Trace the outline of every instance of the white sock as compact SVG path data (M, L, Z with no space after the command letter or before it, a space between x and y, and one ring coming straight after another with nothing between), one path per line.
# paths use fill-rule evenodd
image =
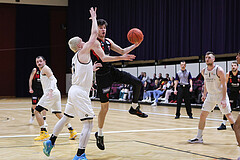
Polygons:
M222 124L223 123L225 126L227 121L225 120L224 120L223 120Z
M72 127L70 123L68 123L67 125L67 129L68 128Z
M102 128L98 128L98 136L103 136L103 129Z
M83 122L83 127L82 131L80 135L79 142L79 149L85 149L89 140L93 126L93 120L86 120L84 121Z
M202 136L203 130L198 129L198 132L196 137L199 138L203 137Z
M59 134L62 130L64 126L68 123L69 123L70 119L70 118L64 115L56 124L53 130L53 135L58 136Z
M133 103L132 101L132 106L135 110L138 106L138 103Z

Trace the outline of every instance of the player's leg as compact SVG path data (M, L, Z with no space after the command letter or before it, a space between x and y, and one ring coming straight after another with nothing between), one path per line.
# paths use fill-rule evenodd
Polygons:
M35 115L34 111L36 107L36 105L38 102L38 97L34 94L32 94L32 102L31 113L31 117L29 121L30 124L32 124L34 120Z
M113 75L114 81L115 82L119 82L125 84L129 84L133 86L133 98L131 106L129 110L129 113L135 115L136 115L142 118L147 118L148 116L147 114L143 113L140 109L140 103L139 105L138 101L140 94L141 89L143 85L141 81L140 80L129 73L124 71L120 71L116 69L113 72L112 70L114 77Z
M202 111L201 113L199 122L198 127L198 131L196 137L187 141L190 143L203 143L202 134L203 136L203 131L205 127L206 119L209 113L208 111Z
M44 143L43 141L43 147L44 145L43 151L46 156L50 156L50 153L52 149L55 144L55 142L59 134L62 130L64 126L68 123L69 123L71 117L72 119L73 117L68 115L64 115L56 124L53 130L53 132L49 140L45 141Z
M239 147L240 145L240 114L239 114L236 121L235 120L234 129L235 134L238 144Z
M43 110L47 110L45 111L49 110L45 108L40 105L37 105L35 109L35 112L36 118L41 130L40 132L40 136L37 137L33 140L37 141L46 140L49 136L48 132L47 131L47 126L44 125L44 121L41 113Z

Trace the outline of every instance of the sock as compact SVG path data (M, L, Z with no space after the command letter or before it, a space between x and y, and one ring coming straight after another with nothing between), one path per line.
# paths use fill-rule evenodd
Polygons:
M203 137L202 136L203 130L198 129L198 132L196 137L199 138Z
M132 101L132 106L135 110L138 106L138 103L133 103Z
M224 120L223 120L222 124L226 125L226 122L228 121Z
M46 116L43 116L43 120L46 121Z
M93 120L86 120L84 121L83 122L83 127L82 131L80 135L79 142L79 147L77 148L81 149L85 149L89 140L93 126Z
M41 131L46 131L47 133L47 129L45 128L41 128Z
M68 130L71 131L74 129L71 127L69 127Z
M56 136L53 134L52 134L49 140L51 141L52 145L54 145L57 138L57 136Z
M78 149L77 154L77 156L81 156L84 152L85 154L85 149Z
M103 136L103 129L102 128L98 128L98 136Z

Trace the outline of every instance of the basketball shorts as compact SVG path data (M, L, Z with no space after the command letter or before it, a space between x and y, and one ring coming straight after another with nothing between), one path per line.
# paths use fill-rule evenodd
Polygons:
M36 105L41 97L43 96L43 91L41 90L42 91L37 90L34 90L34 93L32 93L32 105Z
M231 109L228 96L226 93L226 107L224 108L222 108L221 102L222 98L222 94L208 94L203 104L202 110L205 111L211 112L214 108L216 105L217 104L222 113L222 114L226 114L231 113Z
M89 97L89 91L81 87L76 85L72 85L69 90L68 94L68 98L66 106L64 113L71 117L77 116L80 117L80 120L93 119L93 118L95 115L92 108L91 101Z
M40 99L37 105L39 105L49 110L50 108L52 113L57 113L61 112L61 98L60 91L57 89L55 89L52 93L52 97L50 98L48 94L49 92L44 93L44 94Z

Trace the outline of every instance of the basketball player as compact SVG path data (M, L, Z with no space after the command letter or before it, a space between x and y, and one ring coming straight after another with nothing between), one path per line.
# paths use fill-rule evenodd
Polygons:
M238 63L236 62L232 62L231 67L232 65L232 70L230 71L226 74L226 80L228 85L229 83L229 92L230 90L229 96L231 107L232 110L237 108L238 96L239 96L240 84L240 71L238 69ZM219 130L226 130L226 123L227 119L225 115L223 117L223 121L220 127L216 128Z
M29 123L32 124L34 120L35 114L34 115L34 110L36 107L36 105L41 97L42 97L43 93L42 87L40 79L40 71L38 67L37 68L33 68L33 69L30 75L29 80L29 93L31 93L32 97L32 102L31 113L32 113ZM45 125L47 126L46 121L46 112L45 110L42 112Z
M223 114L225 114L231 125L233 128L234 120L231 111L231 109L228 96L227 95L226 78L225 74L223 70L220 66L214 64L215 58L214 53L208 51L205 56L205 61L207 65L201 72L201 73L204 77L204 92L202 96L202 99L204 102L202 109L202 110L198 127L198 132L196 138L194 138L187 141L190 143L203 143L203 140L202 135L205 125L206 119L208 115L214 108L217 103L219 105L218 106Z
M73 159L74 160L79 160L86 159L85 151L93 126L93 117L95 116L91 105L91 101L89 95L90 90L92 85L93 75L93 71L92 62L90 54L90 50L93 49L97 52L94 52L104 61L129 60L135 59L135 55L128 55L111 57L105 55L97 40L98 27L96 17L96 9L91 8L90 11L92 22L92 27L91 34L89 39L86 43L82 41L79 37L74 37L70 39L68 43L70 48L75 54L72 60L72 85L69 91L67 104L65 110L64 115L62 119L58 121L54 128L53 133L48 141L43 143L44 147L43 151L45 155L49 156L52 149L59 134L63 128L64 125L70 121L70 118L74 118L74 116L79 116L81 121L83 122L83 127L82 131L80 135L79 147L77 153ZM94 63L94 70L98 70L102 65L99 63Z
M40 136L37 137L33 140L37 141L46 140L49 136L46 125L44 125L44 121L42 116L41 113L43 110L49 111L47 110L51 108L52 113L54 113L60 120L63 116L63 115L61 111L61 97L60 92L57 87L57 81L51 69L46 65L46 61L44 57L40 56L39 55L36 59L36 63L40 70L40 76L41 82L43 89L43 95L40 99L35 109L35 112L36 118L41 129ZM72 128L70 124L67 124L68 130L69 128L70 135L69 139L75 139L77 135L77 132Z
M102 61L95 53L96 52L92 50L91 52L92 60L102 64L103 68L102 66L96 73L96 78L98 89L98 94L100 95L101 107L98 118L98 132L94 133L97 141L97 145L99 149L104 150L105 148L104 144L103 129L105 118L109 108L109 96L111 87L113 83L113 82L117 82L125 84L131 84L133 87L133 98L129 113L144 118L148 117L148 115L144 113L140 110L140 105L138 104L138 100L142 86L142 82L137 78L126 72L122 71L120 71L111 65L111 63L107 63ZM140 45L141 42L132 45L123 49L112 41L111 39L107 38L105 38L106 34L106 29L107 25L108 25L106 21L102 19L97 20L98 26L98 40L100 44L106 55L110 55L110 50L112 50L122 55L124 55L130 52ZM107 79L105 78L108 77Z

